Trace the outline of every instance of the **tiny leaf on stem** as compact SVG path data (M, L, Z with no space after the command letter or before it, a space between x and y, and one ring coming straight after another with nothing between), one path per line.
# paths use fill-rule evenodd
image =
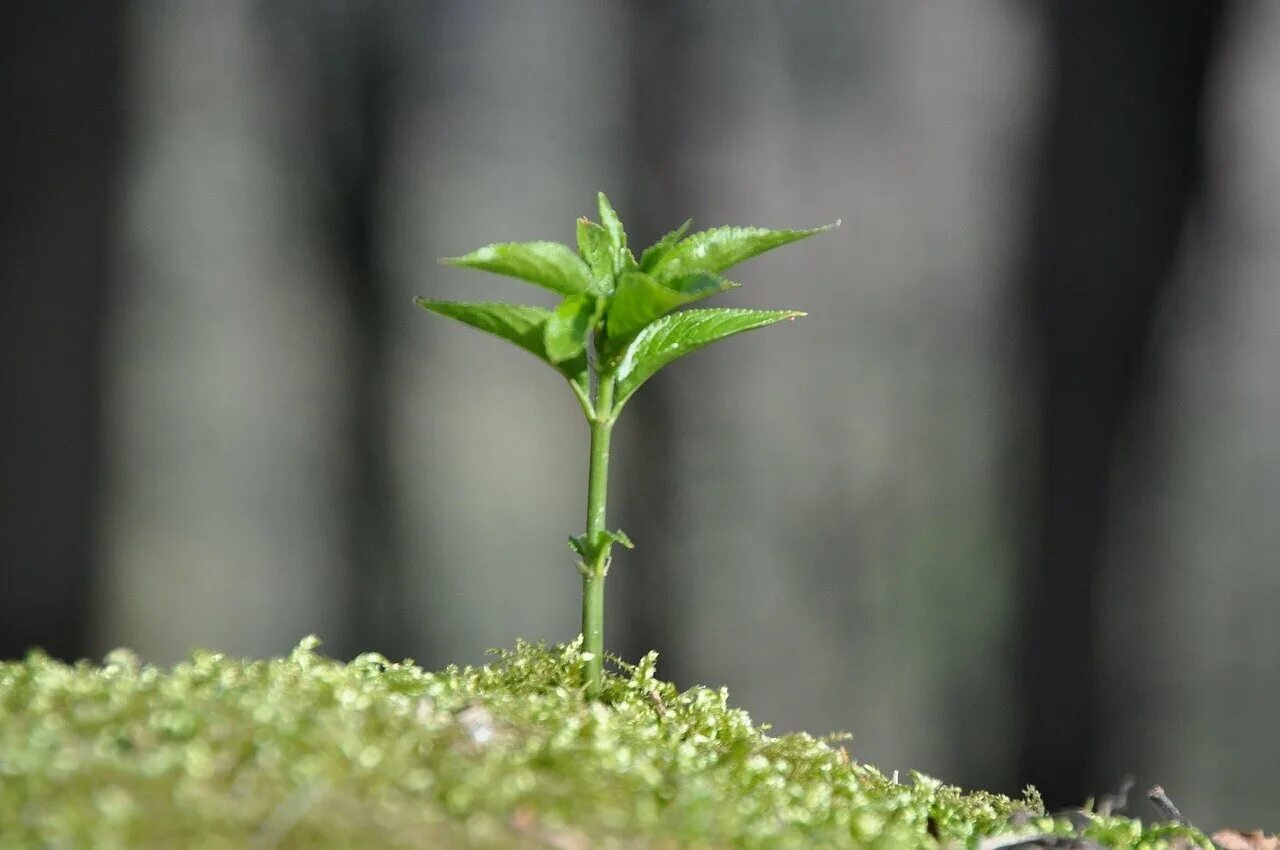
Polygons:
M635 545L626 533L621 529L610 531L604 531L605 536L614 542L621 545L625 548L631 550L635 549Z
M614 409L618 410L645 381L665 365L711 343L739 333L805 315L801 312L711 308L688 310L663 317L644 328L628 346L617 369Z
M479 269L527 281L564 295L572 295L590 289L593 280L591 272L584 261L565 245L546 241L492 244L460 257L448 258L441 261L452 265Z

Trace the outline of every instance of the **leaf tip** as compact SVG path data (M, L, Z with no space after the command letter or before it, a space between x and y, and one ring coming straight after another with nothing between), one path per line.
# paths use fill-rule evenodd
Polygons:
M439 258L439 262L444 265L468 267L481 266L494 260L498 257L498 249L506 246L488 245L464 255Z

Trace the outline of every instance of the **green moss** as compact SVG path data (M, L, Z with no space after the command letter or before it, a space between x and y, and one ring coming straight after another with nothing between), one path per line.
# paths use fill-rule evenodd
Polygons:
M805 734L772 737L727 702L727 693L698 687L683 693L656 679L654 657L606 679L603 704L586 702L578 687L584 662L576 648L520 645L490 666L429 672L369 653L346 665L318 655L313 637L282 660L246 661L200 652L168 672L141 665L130 652L116 651L101 666L60 664L40 655L0 666L0 817L5 847L196 848L657 847L928 847L947 840L967 841L1005 830L1016 810L1041 811L1034 793L1022 800L960 791L919 775L902 785L848 758L842 749ZM1156 847L1176 833L1112 817L1095 823L1091 836L1117 847ZM1068 829L1040 817L1037 828Z

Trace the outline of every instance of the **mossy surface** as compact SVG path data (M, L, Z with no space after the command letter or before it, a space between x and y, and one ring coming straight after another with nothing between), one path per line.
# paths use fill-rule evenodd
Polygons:
M751 848L931 847L1011 831L1014 813L1040 814L1039 801L960 791L923 776L900 783L848 757L840 746L802 734L773 737L728 703L726 692L696 687L683 693L656 678L653 657L606 679L603 703L587 703L578 687L584 662L576 648L520 645L485 667L428 672L369 653L346 665L316 654L316 640L307 639L285 659L249 662L202 651L170 671L142 665L127 651L112 653L102 666L60 664L39 655L0 666L0 844L7 848L223 848L666 847ZM1099 818L1087 834L1112 847L1157 847L1184 832L1120 818ZM1023 814L1021 829L1069 831L1067 824Z

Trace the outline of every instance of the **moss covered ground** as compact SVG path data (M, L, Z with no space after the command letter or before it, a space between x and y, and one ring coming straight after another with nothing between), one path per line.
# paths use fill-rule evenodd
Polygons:
M430 672L369 653L345 664L316 654L317 640L307 639L286 658L252 662L201 651L169 671L141 664L130 652L116 651L101 665L65 665L39 655L0 665L0 846L7 848L448 848L452 847L653 848L801 848L978 846L980 838L1017 831L1072 833L1071 825L1045 817L1034 793L1022 799L961 791L920 775L900 782L852 759L839 743L798 734L774 737L729 703L726 692L697 687L681 693L656 677L653 657L608 676L601 703L585 701L578 686L584 662L576 647L517 646L487 666ZM1208 845L1201 834L1114 817L1097 817L1083 834L1108 847L1160 847L1172 840Z

